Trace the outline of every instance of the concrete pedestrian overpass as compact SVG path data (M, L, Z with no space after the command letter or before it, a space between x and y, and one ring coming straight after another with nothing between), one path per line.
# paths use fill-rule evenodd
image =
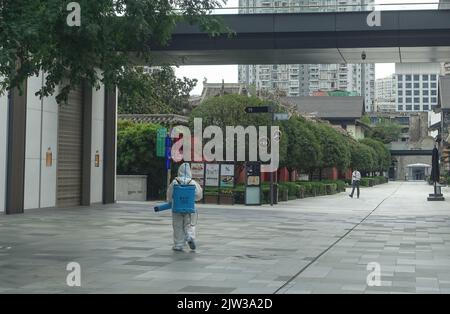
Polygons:
M419 62L439 62L450 61L450 10L410 10L408 11L380 11L381 25L370 27L366 21L370 12L281 13L218 15L231 30L235 32L234 36L222 35L212 38L207 33L192 25L186 24L178 24L168 47L154 47L157 62L176 63L187 65L242 64L273 64L382 63ZM364 50L367 59L362 60L361 55Z

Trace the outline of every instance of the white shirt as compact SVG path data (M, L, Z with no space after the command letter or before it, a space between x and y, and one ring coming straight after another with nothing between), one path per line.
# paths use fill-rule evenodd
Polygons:
M361 175L359 171L355 170L354 172L353 170L352 177L352 182L356 181L360 181L361 179Z

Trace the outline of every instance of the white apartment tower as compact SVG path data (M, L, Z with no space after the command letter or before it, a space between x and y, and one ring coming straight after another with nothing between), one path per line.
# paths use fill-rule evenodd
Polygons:
M375 111L388 112L392 111L396 111L397 87L396 75L392 75L384 78L377 79L375 82Z
M291 64L289 65L239 65L239 82L250 85L254 85L258 89L273 91L279 90L285 92L287 96L308 96L319 90L325 91L342 90L365 96L366 111L373 111L373 105L375 89L375 64ZM239 0L239 12L244 14L259 13L267 13L312 12L372 10L375 0Z

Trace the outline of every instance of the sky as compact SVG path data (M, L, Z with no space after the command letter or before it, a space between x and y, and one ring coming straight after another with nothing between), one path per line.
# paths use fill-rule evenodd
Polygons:
M238 80L238 65L218 65L210 66L181 66L175 69L175 72L178 77L196 78L198 81L197 85L191 93L191 95L197 95L201 94L203 87L203 81L205 77L209 83L220 83L223 79L225 83L236 83ZM418 4L413 6L409 5L409 9L433 9L437 6L432 4L439 2L437 0L374 0L378 10L386 10L388 7L390 10L397 9L405 9L400 6L391 6L391 4L402 3L407 3L409 4L416 3ZM375 75L376 79L386 77L395 72L395 63L385 63L383 64L376 64L375 69ZM238 0L228 0L226 6L229 8L234 8L238 7ZM235 13L235 10L231 10L226 13ZM383 6L383 4L389 4L389 6Z

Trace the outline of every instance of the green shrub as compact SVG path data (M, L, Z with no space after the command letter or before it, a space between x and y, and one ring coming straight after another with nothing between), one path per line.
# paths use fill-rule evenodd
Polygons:
M327 196L328 195L336 194L337 192L337 184L333 183L328 183L330 184L325 184Z

